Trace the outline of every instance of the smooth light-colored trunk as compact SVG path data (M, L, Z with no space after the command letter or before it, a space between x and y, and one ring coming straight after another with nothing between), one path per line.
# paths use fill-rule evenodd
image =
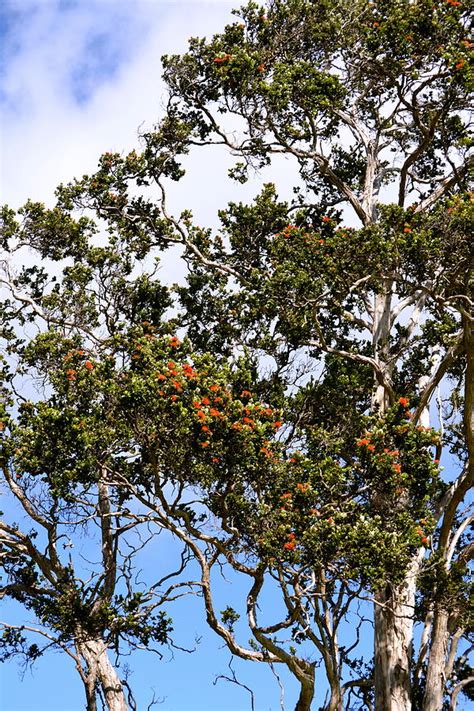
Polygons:
M78 644L79 652L86 663L89 675L99 682L108 711L128 711L128 705L125 696L123 686L117 673L110 661L105 643L101 640L87 639Z
M375 667L374 671L375 683L375 711L408 711L412 709L410 671L413 634L416 572L418 568L418 559L413 564L403 584L393 589L377 593L375 609Z
M443 705L443 698L446 679L445 678L446 657L448 640L448 611L439 609L435 615L432 633L432 640L426 677L425 692L422 709L424 711L439 711Z
M419 565L417 558L412 563L402 584L396 587L387 586L385 590L377 592L375 596L374 623L374 663L375 707L376 711L411 711L411 687L410 672L416 584L416 575ZM384 285L384 292L375 296L373 343L374 357L381 366L389 361L388 345L391 322L391 300L392 283L388 278ZM372 405L373 412L383 416L389 404L387 391L379 378L375 384ZM391 377L387 367L386 376Z

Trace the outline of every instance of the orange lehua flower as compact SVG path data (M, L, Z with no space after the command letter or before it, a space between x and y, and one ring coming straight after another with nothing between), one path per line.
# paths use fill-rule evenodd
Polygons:
M211 392L215 392L219 391L220 387L220 386L216 384L212 384L214 385L211 385L209 389L210 389Z
M292 498L292 494L291 492L287 492L283 494L282 494L280 498L283 499L290 499Z
M322 219L323 222L327 222L326 223L331 221L331 218L327 216L323 216Z
M284 545L284 548L287 550L294 550L297 544L296 540L292 540L288 542L287 541Z
M409 405L409 399L405 397L400 397L398 401L401 406L406 407Z
M136 353L132 355L132 359L135 360L137 360L141 358L141 355L138 353Z
M161 396L165 396L163 395L165 394L163 390L161 390L157 393Z
M254 424L254 422L251 418L247 417L243 417L243 422L245 422L247 424Z
M311 508L309 511L310 514L317 516L321 515L320 514L319 510L315 508Z
M177 391L182 391L182 387L178 380L173 380L172 383L175 389L179 390Z
M261 63L263 64L258 65L257 69L258 69L259 72L263 72L265 69L265 64Z
M205 425L201 427L201 431L204 432L210 432L210 428L206 425Z
M214 400L214 404L218 403L222 403L223 402L223 398L219 397L215 397Z
M215 408L211 407L209 411L210 415L213 417L220 417L221 415L220 411Z
M192 403L195 408L199 409L201 406L201 401L193 401L193 403Z
M241 393L241 397L246 397L248 398L252 396L252 394L251 392L247 390L243 390Z
M176 336L173 336L170 340L170 341L169 345L173 348L176 348L180 346L181 342Z
M171 395L170 399L173 401L176 401L178 398L178 396L176 395Z
M159 373L156 377L157 380L163 381L167 379L166 375Z
M401 473L401 465L399 464L393 464L392 466L393 470L397 473Z
M333 517L329 517L327 520L327 523L331 524L330 525L334 524L334 519Z
M205 405L210 405L211 403L211 402L208 397L203 397L201 402Z
M320 239L319 241L318 239L318 244L323 245L325 244L325 240L324 239Z
M176 365L173 361L169 361L167 364L167 366L170 370L174 370L176 369Z
M462 59L460 61L456 63L455 68L455 69L459 70L460 69L464 66L466 60Z
M0 422L0 431L3 431L5 428L5 424L2 422Z
M92 370L94 369L94 365L91 361L87 360L86 360L84 364L85 366L88 370Z
M421 540L421 542L423 545L427 545L429 542L429 541L428 537L424 536Z
M198 410L197 415L201 420L205 420L206 418L205 412L199 411Z
M70 380L75 380L75 377L77 373L77 371L73 369L68 369L66 372L67 378Z
M405 226L403 232L407 234L412 232L412 230L409 226Z
M290 540L294 540L296 538L296 534L293 532L291 532L287 534L287 536Z
M217 463L221 460L217 457L213 457L212 460L213 463Z
M282 426L282 422L280 421L276 421L273 423L275 428L277 429L281 427Z
M356 442L356 445L360 447L363 446L367 446L370 444L370 440L366 438L362 438Z
M308 491L309 487L309 486L306 482L305 484L301 483L297 483L296 486L297 489L303 493L305 493Z
M368 446L367 444L367 449L370 451L375 451L375 445L371 444L369 444Z
M210 441L206 441L201 443L201 447L206 448L204 447L208 447L210 443L208 442Z

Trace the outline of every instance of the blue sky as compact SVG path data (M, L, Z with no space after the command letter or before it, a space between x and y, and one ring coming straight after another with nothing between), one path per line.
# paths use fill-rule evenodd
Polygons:
M55 188L60 182L93 170L102 151L127 151L136 145L139 125L151 126L159 118L164 96L159 59L162 54L184 50L188 36L209 34L223 27L236 3L225 0L208 1L152 0L6 0L0 5L0 82L1 158L0 201L17 208L29 198L53 204ZM216 637L207 632L203 619L201 601L187 599L168 612L173 616L177 644L192 646L196 634L203 638L195 655L176 652L174 660L167 654L162 662L141 652L128 661L135 674L130 678L141 708L147 708L153 688L165 702L158 707L164 711L241 711L250 708L248 692L222 680L214 684L217 674L228 674L229 655ZM58 653L44 656L34 668L23 675L14 663L0 665L0 708L4 711L78 711L84 707L82 686L71 661ZM203 163L201 156L189 160L189 174L172 200L173 208L191 207L207 221L227 199L246 199L257 191L258 186L238 186L215 180L215 175L232 163L216 153ZM234 663L240 680L255 690L257 711L280 709L279 690L271 671L253 663ZM220 587L223 608L241 597L242 584L235 580ZM27 622L26 612L4 603L1 615L6 619ZM295 690L291 681L286 684L286 699L291 708ZM213 191L204 188L213 181Z

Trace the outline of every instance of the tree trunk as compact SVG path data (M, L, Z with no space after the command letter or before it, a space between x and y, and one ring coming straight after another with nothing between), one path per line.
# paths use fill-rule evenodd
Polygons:
M423 711L439 711L443 705L443 697L446 679L445 674L446 657L448 638L448 612L442 609L438 609L435 614L432 635L432 640L426 677L425 692L422 707Z
M300 694L297 703L295 707L295 711L311 711L311 706L314 696L315 672L314 665L308 663L303 674L300 669L298 672L297 677L301 685Z
M101 687L108 711L128 711L128 705L125 696L123 687L115 669L109 659L105 643L100 639L88 639L79 643L78 648L82 657L86 663L88 670L88 674L97 679Z
M403 583L398 587L379 592L375 595L375 666L374 670L375 684L375 711L410 711L412 707L410 672L412 649L416 579L419 564L418 557L412 564Z
M343 711L344 707L343 706L343 698L341 690L339 685L336 687L331 689L331 694L328 706L327 705L326 711Z

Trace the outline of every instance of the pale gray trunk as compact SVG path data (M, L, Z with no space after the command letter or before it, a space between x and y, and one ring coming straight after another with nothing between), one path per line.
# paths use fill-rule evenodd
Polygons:
M102 691L108 711L128 711L128 705L125 696L123 686L117 673L110 661L105 643L100 639L88 639L78 643L77 647L87 666L87 675L90 679L98 682ZM88 709L94 706L89 706L90 702L89 693L88 696Z
M416 582L416 575L419 565L417 558L412 564L403 584L393 589L377 593L375 609L375 666L374 670L375 684L375 711L407 711L412 708L410 671L412 647Z
M448 626L448 612L442 609L438 609L435 614L432 632L432 640L426 677L425 692L423 702L422 711L438 711L442 708L444 691L446 681L445 674L447 648L449 635Z
M411 658L413 631L416 580L419 564L418 558L412 562L403 583L396 588L390 587L375 594L374 627L374 663L375 707L376 711L411 711ZM388 344L390 329L392 280L386 279L384 285L384 293L376 294L374 306L374 323L373 338L374 358L383 368L389 359ZM379 379L375 384L372 405L373 412L383 415L386 411L389 404L387 389ZM390 373L387 368L388 378Z

